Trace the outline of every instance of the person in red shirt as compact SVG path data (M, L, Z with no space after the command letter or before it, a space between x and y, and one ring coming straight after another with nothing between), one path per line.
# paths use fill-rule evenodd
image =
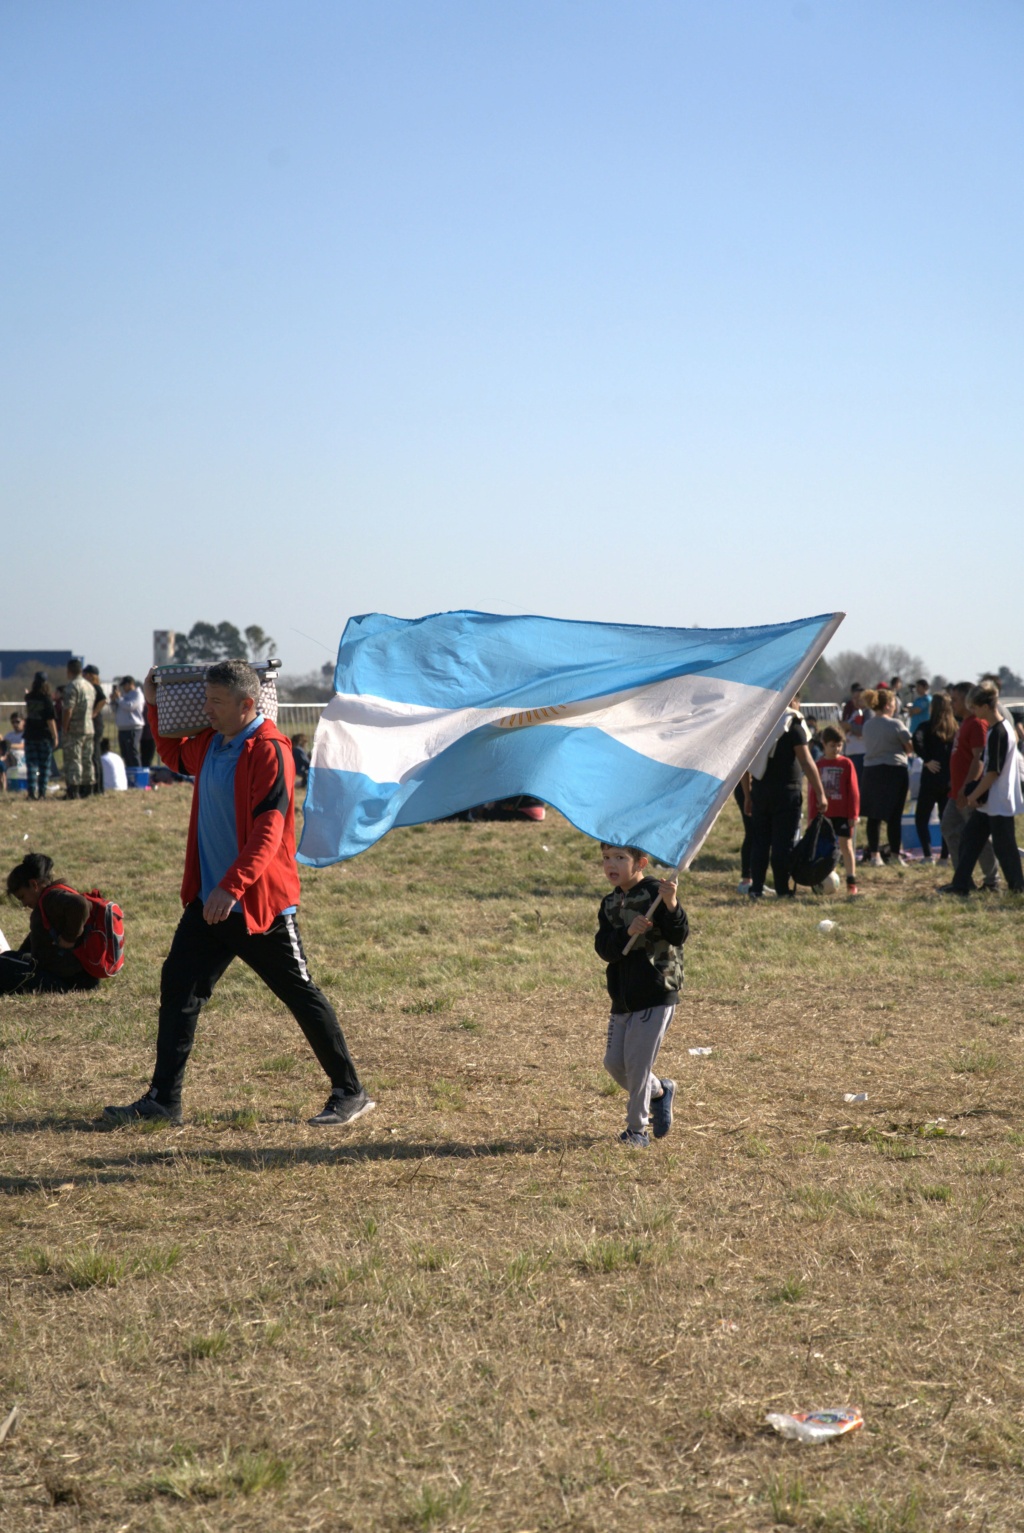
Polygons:
M958 727L950 759L950 780L949 797L941 816L941 832L948 848L951 867L955 875L964 830L973 810L966 806L966 794L970 786L983 774L982 759L988 731L988 724L972 712L967 700L972 688L972 683L960 682L948 689ZM999 874L994 850L989 840L985 845L978 858L985 888L995 892L999 886Z
M819 734L824 753L818 762L818 771L826 796L826 805L820 805L813 784L808 785L808 817L811 822L822 812L830 820L839 843L846 875L848 897L858 897L854 844L854 835L860 812L860 797L857 773L853 761L841 753L846 738L841 726L828 725Z

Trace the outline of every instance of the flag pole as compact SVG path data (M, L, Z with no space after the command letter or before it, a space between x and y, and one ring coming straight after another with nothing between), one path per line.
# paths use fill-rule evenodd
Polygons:
M649 920L654 912L664 901L660 892L644 914L643 918ZM639 933L630 938L623 951L623 957L631 951L641 934ZM682 863L676 868L676 880L677 884L682 871Z

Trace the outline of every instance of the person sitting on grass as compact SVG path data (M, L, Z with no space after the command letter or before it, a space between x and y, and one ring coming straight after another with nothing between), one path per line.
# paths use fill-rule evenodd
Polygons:
M857 774L853 762L843 754L844 732L841 725L828 725L820 733L824 753L818 764L818 772L827 797L825 805L819 804L813 784L809 784L808 818L811 823L821 812L829 819L839 844L846 875L847 895L853 898L858 895L855 858L854 835L860 812L860 800Z
M128 786L126 768L122 757L111 749L111 740L103 738L100 744L99 768L102 775L104 791L127 791Z
M689 931L686 914L678 904L675 874L660 881L643 874L649 858L639 848L601 843L604 874L614 888L601 902L594 950L607 964L606 984L611 1001L604 1069L628 1094L626 1128L618 1137L625 1144L645 1149L649 1144L648 1126L656 1139L664 1137L672 1127L675 1081L653 1075L653 1067L676 1006L683 977L683 946Z
M43 854L31 853L7 875L6 892L31 912L28 934L17 950L0 953L0 994L55 993L95 989L100 980L84 970L75 950L84 933L90 912L90 903L84 896L65 886L54 887L53 860Z

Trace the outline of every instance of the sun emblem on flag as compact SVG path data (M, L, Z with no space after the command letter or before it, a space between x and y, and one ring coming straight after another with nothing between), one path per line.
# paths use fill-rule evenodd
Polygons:
M546 722L561 716L569 711L569 704L563 704L532 709L510 714L497 721L497 727L512 729Z

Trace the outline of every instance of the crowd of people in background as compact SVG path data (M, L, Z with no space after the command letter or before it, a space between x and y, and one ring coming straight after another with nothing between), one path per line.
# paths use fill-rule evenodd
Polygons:
M112 684L109 695L101 684L97 666L74 659L68 663L66 681L54 688L45 671L37 671L25 695L24 709L12 710L9 728L0 740L0 791L6 791L14 781L23 782L28 799L45 799L56 775L62 776L64 799L79 800L112 791L126 790L136 771L152 772L171 781L178 775L154 766L156 746L147 713L142 683L128 673ZM310 766L309 737L299 732L290 737L298 784L306 786ZM57 752L62 755L62 771L57 773ZM117 745L107 730L112 723Z
M904 701L900 676L872 688L854 683L837 719L816 730L802 715L797 696L735 792L744 822L740 892L754 899L764 897L770 865L777 898L795 897L791 861L802 817L802 778L808 782L808 820L824 815L832 824L844 864L847 895L858 898L856 831L860 817L865 818L866 842L860 861L871 868L912 862L903 848L903 820L908 798L916 798L913 823L920 849L920 865L944 864L953 876L938 892L967 897L975 887L974 872L979 867L984 890L1000 890L1000 872L1010 892L1024 893L1023 874L1013 818L1024 811L1024 727L1000 703L999 679L986 675L977 686L964 681L933 692L924 678L915 682L912 697Z
M144 693L130 674L112 686L109 696L101 685L98 668L75 659L68 662L66 682L54 688L44 671L37 671L25 695L24 711L12 711L2 757L4 788L8 777L23 767L27 798L44 800L56 767L56 752L61 751L65 799L81 799L127 786L127 769L150 768L155 755L155 744L146 719ZM120 754L113 753L106 733L107 713L112 713Z

